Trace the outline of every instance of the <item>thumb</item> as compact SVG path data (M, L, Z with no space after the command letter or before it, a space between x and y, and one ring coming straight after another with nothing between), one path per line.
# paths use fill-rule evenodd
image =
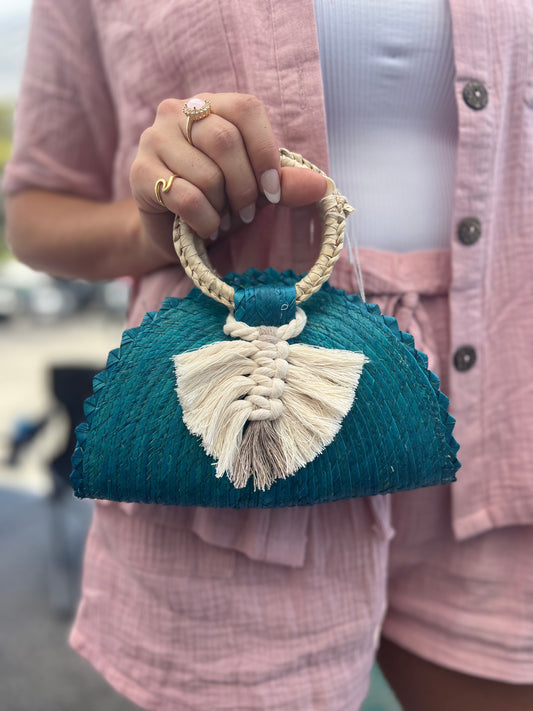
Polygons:
M283 167L281 170L281 194L280 203L289 207L298 207L311 204L317 202L325 195L327 188L327 182L325 177L308 168L292 167Z

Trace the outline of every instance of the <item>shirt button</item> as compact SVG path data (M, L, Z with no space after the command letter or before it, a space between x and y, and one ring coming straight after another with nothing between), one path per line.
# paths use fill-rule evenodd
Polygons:
M466 104L473 110L480 110L486 107L488 103L488 92L485 86L481 82L471 81L466 84L463 90L463 98Z
M458 226L458 237L460 242L464 245L471 245L477 242L481 235L481 223L476 217L468 217L461 220Z
M466 371L473 367L476 361L476 353L475 349L471 346L462 346L455 352L453 360L455 368L459 371Z

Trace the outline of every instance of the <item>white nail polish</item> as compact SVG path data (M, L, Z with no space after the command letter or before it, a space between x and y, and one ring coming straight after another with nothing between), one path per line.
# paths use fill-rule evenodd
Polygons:
M240 217L242 221L246 224L248 224L252 222L254 218L255 214L255 202L249 205L242 208L239 212Z
M214 241L217 239L218 235L218 230L217 228L210 236L209 234L209 239L210 241Z
M278 171L275 169L269 169L263 173L260 179L261 187L265 196L270 202L275 204L280 201L280 183Z
M220 230L224 232L226 232L230 229L231 225L231 217L229 213L226 213L221 217L220 222Z

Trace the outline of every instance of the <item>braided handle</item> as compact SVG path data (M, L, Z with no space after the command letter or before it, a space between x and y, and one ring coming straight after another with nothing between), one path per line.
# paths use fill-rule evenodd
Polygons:
M315 263L304 277L295 284L297 304L303 302L316 292L329 277L342 249L346 217L354 210L337 190L332 180L322 171L300 155L281 148L280 153L282 167L305 167L315 171L327 178L328 184L327 194L317 203L322 229L322 239L320 252ZM174 245L178 256L184 269L197 287L206 295L224 304L229 308L233 308L234 288L222 281L217 275L210 264L204 242L189 226L176 216L173 232Z

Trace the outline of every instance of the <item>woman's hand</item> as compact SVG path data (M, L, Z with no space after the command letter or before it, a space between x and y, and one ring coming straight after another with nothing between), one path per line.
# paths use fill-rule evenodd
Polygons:
M139 276L169 264L176 264L177 257L170 237L174 213L179 214L202 238L215 237L217 233L252 221L256 210L268 202L299 206L316 202L326 192L326 180L316 172L303 168L281 168L278 147L263 106L254 96L234 94L201 94L211 102L212 114L192 124L191 135L193 146L187 140L184 101L169 99L160 103L154 124L144 132L131 170L130 181L134 199L105 203L66 193L37 189L28 189L5 199L9 242L16 256L34 268L62 277L100 280L125 275ZM158 202L154 186L159 178L166 181L174 174L178 175L169 191L161 194L164 206Z
M304 168L281 168L278 145L271 128L264 106L255 96L235 93L200 94L199 98L209 101L211 112L207 117L194 121L190 132L192 144L188 142L186 134L187 118L183 111L186 101L168 98L159 105L154 124L142 134L137 155L131 169L130 178L132 193L140 213L142 230L147 241L163 253L175 259L174 247L168 237L174 213L178 214L203 238L215 239L218 234L252 221L257 209L268 202L294 206L310 204L320 199L326 191L326 181L322 176ZM167 181L173 175L177 176L168 192L159 192L165 206L158 203L154 185L160 179Z

